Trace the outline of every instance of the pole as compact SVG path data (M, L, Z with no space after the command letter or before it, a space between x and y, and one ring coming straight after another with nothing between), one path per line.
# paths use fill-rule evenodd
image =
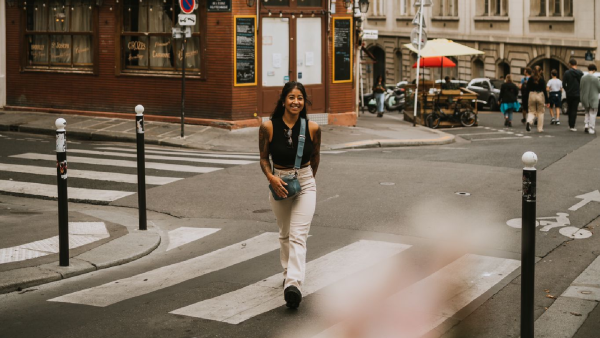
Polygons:
M522 197L522 234L521 293L521 338L534 338L534 294L535 270L536 204L536 172L535 165L537 162L537 157L535 153L531 152L526 152L522 158L524 164L522 182L523 186Z
M147 230L146 205L145 169L145 159L144 136L144 118L143 116L144 108L141 104L135 107L136 115L136 130L137 152L137 165L138 187L139 230Z
M182 70L182 88L181 109L181 138L185 137L184 136L184 118L185 96L185 79L186 57L186 50L187 38L184 38L182 45Z
M420 6L419 30L418 57L417 62L416 87L415 89L414 112L413 127L417 126L416 125L417 108L418 102L418 97L419 77L420 71L421 49L422 42L423 22L423 15L424 1L420 1Z
M60 118L55 121L56 129L57 127L56 136L57 172L58 202L58 223L59 227L58 231L59 239L59 266L69 266L69 250L68 217L68 206L67 183L67 165L66 142L66 119Z

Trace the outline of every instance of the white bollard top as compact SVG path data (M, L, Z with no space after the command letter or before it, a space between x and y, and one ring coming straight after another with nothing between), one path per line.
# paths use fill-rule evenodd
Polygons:
M144 111L144 107L142 105L138 105L135 107L135 111L138 115L142 115Z
M529 151L524 153L522 157L522 161L524 164L526 169L535 169L535 165L536 165L538 160L537 155L533 152Z
M55 125L57 129L57 131L65 131L65 128L67 123L65 119L63 118L59 118L55 121Z

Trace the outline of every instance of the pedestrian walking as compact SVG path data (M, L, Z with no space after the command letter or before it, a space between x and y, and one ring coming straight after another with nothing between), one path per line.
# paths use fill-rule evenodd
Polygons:
M527 88L527 82L531 76L532 72L531 68L527 67L524 71L525 76L521 79L521 83L520 88L522 96L522 119L521 121L524 125L526 122L528 111L529 91Z
M584 132L591 134L595 134L595 125L598 109L599 100L598 96L600 92L600 79L593 75L597 70L596 64L588 64L588 73L581 78L581 86L580 90L581 94L581 102L585 110L585 127Z
M548 96L546 83L540 73L540 70L534 70L532 75L527 82L527 87L529 91L529 99L528 103L529 107L529 111L526 124L526 130L530 131L535 118L537 118L537 128L538 132L543 132L543 126L545 110L545 107L549 107L548 100Z
M520 110L520 105L517 99L519 90L519 89L513 82L510 74L505 76L505 83L501 87L499 96L500 108L501 111L504 115L505 121L504 126L508 127L512 127L513 112Z
M306 103L310 104L304 87L300 82L291 81L284 86L274 111L269 120L263 123L259 130L260 167L269 181L271 191L269 199L279 227L280 259L283 270L284 299L287 307L297 308L302 300L302 286L304 282L306 265L306 243L316 205L316 186L315 177L320 161L321 130L318 124L312 121L308 121ZM299 191L292 196L288 196L292 186L298 186ZM272 168L269 156L272 161Z
M547 86L547 90L549 94L549 99L551 119L551 125L560 125L560 117L562 97L562 81L556 77L559 75L557 70L551 70L552 79L548 81Z
M575 128L577 115L577 111L580 100L580 81L583 75L583 73L578 69L577 60L573 59L569 60L570 69L566 71L563 77L563 87L566 93L566 98L568 106L568 111L569 129L574 132L578 130Z
M377 79L377 81L373 88L373 90L375 97L377 105L377 117L382 117L384 113L384 94L386 91L385 86L383 82L383 78L380 74Z

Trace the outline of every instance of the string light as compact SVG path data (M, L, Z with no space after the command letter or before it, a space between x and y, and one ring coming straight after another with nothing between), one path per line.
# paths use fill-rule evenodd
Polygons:
M268 16L271 16L272 14L270 10L268 12Z
M280 10L279 16L282 17L282 12Z
M35 9L36 12L38 10L38 6L36 4Z
M293 12L291 18L294 19L295 19L295 16Z
M113 10L112 6L108 9L111 11Z
M152 12L153 10L153 6L151 5L149 10Z
M131 8L129 8L128 11L131 12Z
M312 11L312 13L311 17L314 17L315 15L314 11Z
M303 17L303 13L301 10L300 17L301 19Z

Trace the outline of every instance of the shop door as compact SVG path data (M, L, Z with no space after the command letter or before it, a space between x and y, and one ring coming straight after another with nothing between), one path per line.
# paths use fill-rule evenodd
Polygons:
M261 57L261 116L269 116L273 111L283 86L287 81L297 81L303 84L307 92L308 98L312 103L308 108L308 113L325 113L324 61L323 55L322 22L322 17L294 18L284 16L275 18L267 17L262 18Z

